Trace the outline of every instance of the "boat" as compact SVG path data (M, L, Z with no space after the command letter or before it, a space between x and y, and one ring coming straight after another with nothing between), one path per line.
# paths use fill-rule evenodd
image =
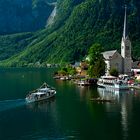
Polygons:
M77 81L77 84L80 86L89 86L93 85L96 86L97 84L97 79L93 78L89 78L91 79L86 79Z
M109 88L109 89L113 88L111 89L120 90L128 90L129 88L127 81L123 80L113 76L103 76L100 78L99 79L97 83L98 86L103 87L107 89Z
M87 81L83 80L81 80L76 83L80 86L89 86L90 85Z
M52 77L55 79L60 79L62 77L55 75L57 76Z
M25 99L27 103L37 102L40 101L48 99L54 97L56 93L56 90L45 83L44 83L40 88L30 92L26 97L26 99Z

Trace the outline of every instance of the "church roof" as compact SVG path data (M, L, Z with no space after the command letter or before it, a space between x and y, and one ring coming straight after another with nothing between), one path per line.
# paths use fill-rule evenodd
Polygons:
M104 58L107 59L111 59L113 55L117 52L117 50L113 50L111 51L107 51L102 53Z

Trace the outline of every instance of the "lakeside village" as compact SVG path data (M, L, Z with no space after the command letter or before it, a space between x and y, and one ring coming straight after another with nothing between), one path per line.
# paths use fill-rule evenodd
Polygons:
M70 64L60 70L54 74L54 78L56 79L63 80L71 80L75 83L81 86L89 86L96 85L101 86L107 88L122 89L135 88L140 89L140 61L135 61L135 63L132 59L131 52L132 45L131 47L131 42L128 35L127 20L127 8L125 8L124 25L123 34L121 44L121 54L116 50L114 50L103 52L102 46L99 44L93 44L90 49L89 48L88 54L84 61L80 62L76 62L74 65Z

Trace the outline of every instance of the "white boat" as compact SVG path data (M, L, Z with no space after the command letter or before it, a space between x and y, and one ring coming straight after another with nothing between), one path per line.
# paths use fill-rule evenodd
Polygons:
M116 78L118 77L110 76L103 76L98 80L97 84L98 86L103 87L107 89L111 89L112 88L116 90L128 90L129 88L128 83L127 85L127 81Z
M29 103L35 102L48 99L54 96L55 96L56 92L55 89L49 86L45 83L40 87L40 88L34 91L33 91L26 96L26 102Z

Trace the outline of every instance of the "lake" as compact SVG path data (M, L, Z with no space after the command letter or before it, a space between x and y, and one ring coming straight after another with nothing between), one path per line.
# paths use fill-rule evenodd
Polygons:
M22 68L17 69L13 68L7 69L2 69L1 67L0 72L0 140L136 140L140 139L140 91L132 90L125 92L120 93L113 91L106 91L102 89L94 87L79 87L70 81L61 81L53 79L53 74L56 69L44 69ZM56 88L57 93L56 97L48 101L38 102L39 103L26 104L25 100L24 100L29 91L33 90L39 87L43 82L47 82L50 85ZM114 100L110 103L101 103L89 100L95 97L100 97Z

